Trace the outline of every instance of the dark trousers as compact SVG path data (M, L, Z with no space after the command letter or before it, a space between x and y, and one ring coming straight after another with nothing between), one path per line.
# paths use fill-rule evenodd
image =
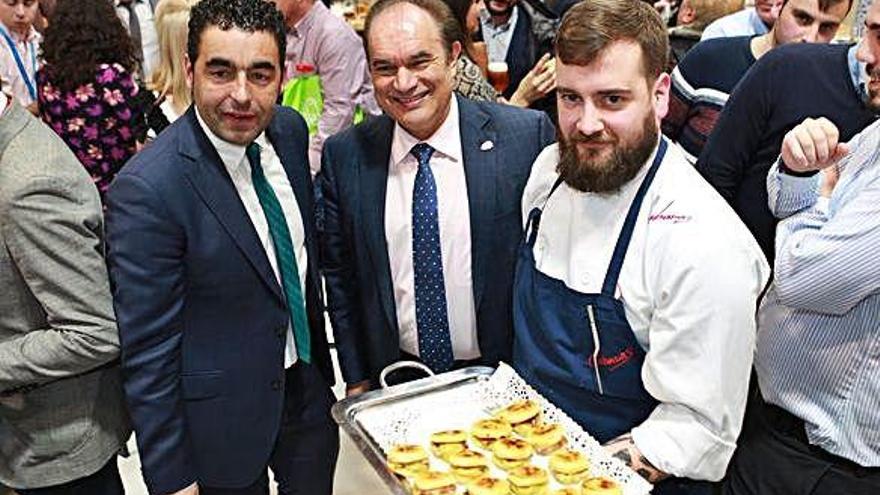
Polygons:
M851 461L834 455L808 442L803 421L780 408L760 401L749 409L753 417L748 421L729 469L723 491L724 495L880 495L880 468L864 468Z
M286 372L285 399L282 423L268 466L273 472L280 495L331 495L333 491L333 480L339 448L338 428L330 414L330 408L336 400L328 384L316 367L299 362ZM200 495L269 495L268 475L265 471L261 477L248 487L231 489L200 486Z
M35 489L15 489L19 495L123 495L124 491L117 465L117 456L113 455L109 461L97 473L60 485Z

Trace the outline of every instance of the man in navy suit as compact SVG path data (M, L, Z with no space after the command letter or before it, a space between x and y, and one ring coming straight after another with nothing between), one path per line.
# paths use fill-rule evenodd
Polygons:
M271 3L260 0L204 0L192 9L186 66L195 106L122 169L108 193L108 256L121 339L125 390L135 426L144 476L151 494L268 494L267 466L272 469L282 494L330 494L338 448L338 430L330 418L332 370L322 320L315 231L312 221L313 196L308 163L308 133L303 119L290 110L275 106L283 72L285 41L283 19Z
M477 103L451 95L455 61L461 52L458 27L443 0L380 0L372 9L366 23L368 58L377 100L387 114L330 138L324 147L322 171L326 211L322 258L332 324L349 395L369 389L382 368L402 358L419 359L437 373L470 363L494 364L510 356L512 341L511 292L516 250L522 227L519 201L532 163L539 152L554 140L554 127L543 113L489 103Z

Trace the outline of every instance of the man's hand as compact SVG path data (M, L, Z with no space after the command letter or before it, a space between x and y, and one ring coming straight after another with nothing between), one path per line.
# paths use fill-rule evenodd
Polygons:
M785 135L782 146L782 159L785 166L795 172L808 172L825 169L835 164L849 152L847 145L839 142L839 132L835 125L825 117L816 119L808 118Z
M369 380L365 380L354 384L348 384L346 388L346 397L349 397L361 394L370 390L370 384Z
M626 464L637 473L651 483L656 483L670 476L655 467L643 456L634 443L631 435L627 433L610 441L604 445L605 450L613 457L617 458Z
M189 486L183 489L173 493L168 495L199 495L198 483L194 483Z

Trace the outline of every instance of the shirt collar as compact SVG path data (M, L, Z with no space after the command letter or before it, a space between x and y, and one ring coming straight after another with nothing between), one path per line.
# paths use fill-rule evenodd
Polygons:
M850 47L847 54L847 60L850 76L854 87L860 101L866 102L868 97L866 86L867 77L866 66L865 64L858 61L856 56L860 43L857 43Z
M26 36L22 39L17 32L11 30L6 27L7 26L0 21L0 27L13 38L16 42L23 43L27 43L32 41L36 41L39 34L33 26L31 26Z
M512 10L511 15L506 23L496 26L491 21L491 17L487 10L483 9L480 12L480 19L483 29L488 30L496 34L504 33L516 25L516 22L518 18L518 4Z
M326 6L324 5L322 1L316 1L303 18L296 23L290 33L297 38L301 37L305 33L306 33L315 22L315 20L319 15L321 10L327 10Z
M244 159L246 151L246 147L226 141L215 134L212 131L207 125L200 114L198 108L195 108L196 116L199 124L218 154L228 170L234 170L243 165L245 161ZM263 148L267 145L264 131L254 141Z
M441 154L457 162L462 162L462 155L460 143L460 130L459 113L457 98L453 95L451 99L448 115L436 132L427 139L423 141L413 136L399 125L395 124L391 150L392 165L399 166L408 157L413 146L421 142L428 144Z
M765 24L758 14L756 8L752 8L750 12L749 19L755 33L758 34L763 34L768 32L769 30L768 26Z

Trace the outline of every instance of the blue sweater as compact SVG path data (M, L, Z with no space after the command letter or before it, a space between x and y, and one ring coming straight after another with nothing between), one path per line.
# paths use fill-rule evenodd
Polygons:
M841 141L846 141L874 120L876 115L864 106L850 76L847 57L849 46L796 43L773 49L755 63L730 96L724 109L698 160L697 167L700 172L732 206L752 232L770 262L774 260L774 239L776 222L767 205L766 175L779 155L784 134L808 117L826 117L838 127Z
M718 38L700 42L691 49L672 72L672 85L669 112L662 122L663 133L676 142L695 159L700 153L707 139L717 122L719 115L727 100L730 93L755 61L750 45L751 36Z

